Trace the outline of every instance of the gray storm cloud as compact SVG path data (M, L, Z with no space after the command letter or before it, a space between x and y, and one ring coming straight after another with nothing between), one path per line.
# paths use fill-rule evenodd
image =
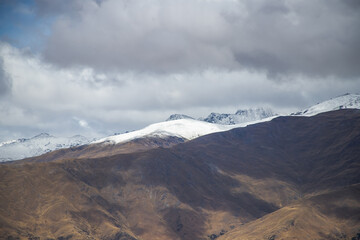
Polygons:
M276 76L296 74L323 77L334 76L350 79L360 77L360 69L358 65L360 61L360 14L358 1L352 0L338 1L334 0L296 1L274 1L264 0L256 1L244 0L240 1L230 0L219 1L215 0L180 0L164 1L156 0L142 1L108 0L78 4L77 14L65 15L57 20L47 44L44 54L47 60L62 66L84 65L103 70L111 70L165 73L200 71L211 68L215 69L240 70L246 69L265 72L270 76Z
M11 83L12 85L11 79L7 73L6 72L4 68L4 65L3 60L0 56L0 97L7 95L11 90Z
M171 0L167 1L153 0L119 0L89 1L35 0L35 9L32 4L27 6L39 23L49 24L49 32L40 43L46 45L34 50L31 45L23 47L0 41L0 134L0 141L21 137L30 137L44 131L57 135L68 136L79 134L90 136L101 136L140 128L152 123L162 121L175 112L197 117L205 116L212 112L230 113L242 108L255 107L270 107L277 113L290 113L347 92L360 93L360 43L360 15L360 5L358 0L315 0L311 1L295 0Z

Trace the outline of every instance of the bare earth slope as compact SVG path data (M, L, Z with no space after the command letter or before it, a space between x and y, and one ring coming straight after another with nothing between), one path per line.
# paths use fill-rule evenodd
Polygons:
M0 165L0 239L100 239L214 239L218 237L226 239L350 239L360 230L359 207L360 160L360 110L341 110L310 117L280 117L268 122L209 135L168 148L157 148L146 151L99 157L75 159L60 159L49 162L35 162L23 161ZM311 238L304 233L310 233Z

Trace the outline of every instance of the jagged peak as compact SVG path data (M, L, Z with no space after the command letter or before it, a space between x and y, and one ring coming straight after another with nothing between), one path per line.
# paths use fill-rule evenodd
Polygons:
M166 121L170 121L182 119L195 119L187 115L183 114L172 114L172 116L171 114L167 120L166 118Z
M53 136L47 133L41 133L33 137L32 138L32 139L37 138L44 138L53 137Z
M245 113L245 114L248 113L263 113L269 115L277 115L273 113L272 109L268 108L261 107L257 107L255 108L241 109L237 110L235 114L237 115L241 115Z
M200 119L207 122L220 124L227 125L232 125L247 122L259 120L276 115L276 114L273 113L271 109L259 107L257 108L241 109L237 110L235 114L215 113L213 112L209 114L206 118Z

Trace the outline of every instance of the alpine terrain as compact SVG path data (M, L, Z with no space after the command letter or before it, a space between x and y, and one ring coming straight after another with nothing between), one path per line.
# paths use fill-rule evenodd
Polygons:
M355 100L359 95L345 95L308 108L319 114L307 114L310 110L299 113L295 116L279 116L262 119L251 123L228 125L215 124L192 119L180 119L154 124L140 130L101 139L86 145L53 151L36 157L0 164L0 239L47 239L66 240L83 239L133 240L172 239L176 240L277 239L346 239L351 240L360 238L360 111Z
M220 124L231 125L259 120L271 117L277 115L273 113L271 109L257 108L254 109L251 109L239 110L234 114L226 114L212 113L202 120L207 122Z
M143 150L161 146L164 147L172 146L177 143L187 141L207 134L224 131L239 127L243 127L261 122L269 121L280 115L273 113L270 108L259 108L239 110L234 114L216 113L211 113L205 118L201 118L197 120L187 115L181 114L172 114L166 121L153 124L139 130L111 136L91 141L84 137L79 135L69 138L65 138L55 137L45 133L40 134L30 139L21 139L0 143L0 162L9 161L38 156L44 153L60 149L72 148L70 156L75 157L85 156L82 153L86 152L86 156L94 156L105 155ZM290 114L292 116L312 116L321 113L341 109L360 109L360 94L346 94L323 102L298 112ZM105 151L104 145L99 147L101 143L107 144ZM74 147L84 145L80 148L76 148L76 154ZM62 154L70 151L64 150ZM128 145L137 145L131 147ZM88 152L91 148L91 154ZM57 153L56 155L62 155Z
M69 138L61 137L56 137L51 135L47 133L42 133L40 134L28 139L24 138L5 142L0 143L0 162L8 161L17 160L29 157L37 156L45 153L59 149L66 148L74 147L90 143L91 141L84 136L78 135Z

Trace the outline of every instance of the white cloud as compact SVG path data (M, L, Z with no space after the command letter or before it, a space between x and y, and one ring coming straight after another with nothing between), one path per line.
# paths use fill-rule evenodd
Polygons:
M268 79L266 73L243 71L228 71L211 69L195 72L179 74L151 74L111 72L101 72L88 68L78 68L60 69L43 61L39 56L34 56L6 44L0 44L0 55L3 60L3 69L12 81L11 93L0 99L0 135L12 133L18 137L19 131L29 134L34 134L46 131L56 135L67 136L78 134L97 136L137 129L152 123L164 120L172 113L183 113L196 117L205 116L211 112L234 112L240 108L259 106L268 106L279 112L295 111L315 103L346 92L360 92L360 84L351 81L343 82L335 78L329 78L325 81L298 76L290 81L279 81L275 83Z
M76 123L78 123L80 127L87 129L90 129L90 127L87 121L86 121L82 119L80 119L76 117L74 117L74 120L78 122Z

